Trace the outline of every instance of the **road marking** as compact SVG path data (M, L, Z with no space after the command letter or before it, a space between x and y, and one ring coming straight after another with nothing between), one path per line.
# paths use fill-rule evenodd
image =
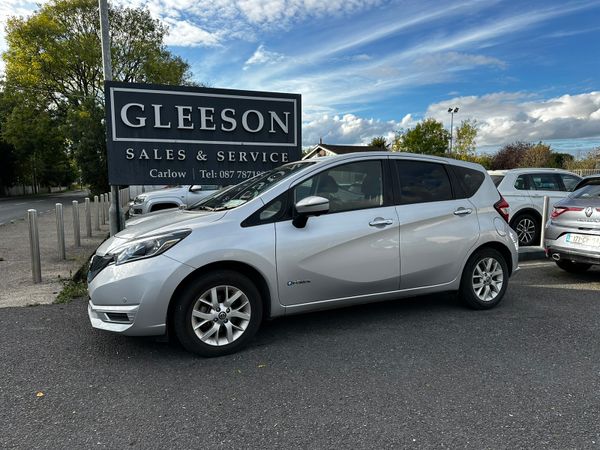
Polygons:
M27 202L24 202L20 203L16 203L15 206L25 205L26 203Z
M553 264L553 262L551 261L545 261L545 262L525 263L519 263L519 267L522 268L530 268L543 267L548 266Z

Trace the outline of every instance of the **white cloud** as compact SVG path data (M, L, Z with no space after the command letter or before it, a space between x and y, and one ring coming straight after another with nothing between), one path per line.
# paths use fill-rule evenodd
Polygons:
M244 65L243 70L247 70L250 66L255 65L262 65L273 64L277 63L281 61L285 58L282 54L275 52L269 51L265 49L264 45L261 44L256 50L250 58L246 61Z
M373 137L380 136L384 136L389 142L393 139L396 132L403 128L412 126L414 122L410 114L406 115L401 121L383 121L371 118L362 118L353 114L335 115L324 114L303 123L303 143L305 146L317 144L321 138L325 143L354 145L367 144Z
M455 123L468 118L476 119L480 125L479 129L478 144L485 145L497 145L519 140L532 141L556 139L570 139L600 136L600 92L592 92L574 95L564 95L550 99L540 100L527 93L495 93L482 96L472 96L458 97L430 105L425 114L447 123L450 120L446 110L451 106L461 108L455 119Z
M382 0L329 0L325 1L321 0L239 0L235 3L237 7L248 21L255 24L284 25L291 21L303 20L308 17L317 17L337 15L350 13L382 3Z
M184 46L188 47L205 46L215 46L219 44L221 38L215 33L211 33L205 30L201 27L192 23L187 20L179 20L171 18L164 18L163 22L169 26L169 32L165 39L165 44L173 46Z

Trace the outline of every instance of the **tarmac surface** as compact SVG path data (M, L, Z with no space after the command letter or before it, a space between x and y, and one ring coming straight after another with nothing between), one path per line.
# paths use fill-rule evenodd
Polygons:
M235 355L207 360L188 354L177 345L144 338L130 338L93 330L89 325L84 298L65 305L0 309L0 424L0 448L453 448L492 449L537 448L599 448L600 436L600 269L576 276L562 271L551 262L527 262L511 281L505 299L496 309L485 311L466 310L452 295L437 295L283 318L264 324L249 348Z
M48 213L54 211L56 203L63 203L63 207L71 206L73 200L77 200L78 202L82 203L87 195L87 191L71 191L66 193L46 194L30 196L4 197L0 198L0 226L13 220L17 221L23 219L26 215L28 209L36 209L39 214Z

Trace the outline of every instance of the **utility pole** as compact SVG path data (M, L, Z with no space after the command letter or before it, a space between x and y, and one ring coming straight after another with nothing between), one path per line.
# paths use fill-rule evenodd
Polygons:
M450 148L449 153L452 154L453 142L453 118L454 114L458 112L460 108L456 107L451 107L448 109L448 113L451 114L451 124L450 143Z
M108 4L108 0L99 0L99 5L100 25L104 81L112 81L112 70L109 29ZM112 236L117 233L123 228L120 221L119 204L119 190L117 185L111 185L111 201L109 209L109 217L110 235Z

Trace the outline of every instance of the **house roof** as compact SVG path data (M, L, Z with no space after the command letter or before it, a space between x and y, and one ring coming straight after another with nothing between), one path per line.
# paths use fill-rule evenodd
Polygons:
M345 154L357 152L382 151L381 147L364 146L352 145L338 145L326 144L322 143L315 146L328 150L337 154Z

